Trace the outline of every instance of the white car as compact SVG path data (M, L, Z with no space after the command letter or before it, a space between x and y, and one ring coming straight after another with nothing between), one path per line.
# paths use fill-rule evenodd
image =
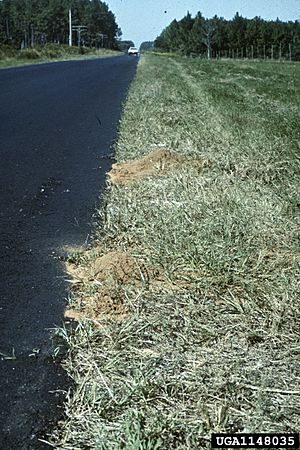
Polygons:
M128 50L128 55L134 55L138 56L138 49L135 47L130 47Z

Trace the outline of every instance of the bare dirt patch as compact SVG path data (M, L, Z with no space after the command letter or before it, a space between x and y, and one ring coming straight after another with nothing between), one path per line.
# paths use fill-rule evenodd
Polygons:
M121 184L128 184L145 178L151 176L161 176L167 174L171 169L183 167L183 165L187 167L191 166L195 169L200 170L204 167L205 162L201 160L190 160L174 152L172 152L166 149L157 149L142 158L124 163L113 164L111 170L108 174L111 183L116 185Z

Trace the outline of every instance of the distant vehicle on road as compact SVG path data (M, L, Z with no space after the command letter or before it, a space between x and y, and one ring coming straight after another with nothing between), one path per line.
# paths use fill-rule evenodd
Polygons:
M137 48L135 47L129 47L128 51L128 55L133 55L138 56L138 52L139 53Z

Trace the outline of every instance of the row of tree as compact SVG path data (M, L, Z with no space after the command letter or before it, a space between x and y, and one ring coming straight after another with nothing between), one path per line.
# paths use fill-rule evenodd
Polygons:
M135 45L133 41L129 40L125 40L123 41L119 41L118 44L118 48L122 51L127 52L129 48L130 47L134 47ZM143 41L140 46L139 51L142 52L153 49L154 45L154 42L152 41Z
M18 48L22 48L39 44L54 43L67 44L69 36L69 8L72 12L72 21L74 28L78 25L86 26L81 33L80 43L78 41L78 34L75 29L73 32L73 42L79 44L98 47L102 46L112 48L117 47L117 38L121 35L121 31L116 22L115 16L109 9L107 4L99 0L0 0L0 43L11 44Z
M210 19L205 19L199 11L194 18L189 13L179 21L173 20L168 27L165 28L155 41L155 47L167 51L179 52L188 55L194 54L199 55L204 55L208 57L219 57L223 56L232 57L265 58L286 58L296 60L300 60L300 21L295 21L283 22L278 19L275 21L266 21L259 17L248 19L243 17L237 13L232 20L226 20L217 16Z
M154 42L152 41L144 41L140 46L140 52L142 52L153 49L154 45Z
M118 46L119 50L124 51L122 52L127 52L130 47L134 47L134 42L130 40L123 40L118 42Z

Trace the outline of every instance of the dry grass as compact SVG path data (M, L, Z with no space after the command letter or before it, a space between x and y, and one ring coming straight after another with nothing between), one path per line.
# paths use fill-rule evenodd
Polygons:
M110 315L81 321L74 330L57 330L69 349L64 365L77 386L66 402L66 419L49 439L56 449L125 449L129 450L180 449L209 449L211 432L286 432L299 430L300 375L299 288L300 163L299 158L299 64L205 61L147 54L142 60L126 104L116 149L119 164L142 158L153 150L163 147L179 154L181 159L211 161L199 171L185 164L171 168L163 177L156 172L129 184L109 185L99 215L99 226L95 233L95 251L86 255L75 255L72 260L78 270L88 270L96 259L112 252L129 255L143 271L138 283L111 281L127 314L120 321ZM71 306L84 311L84 301L99 296L99 287L90 279L76 287Z

